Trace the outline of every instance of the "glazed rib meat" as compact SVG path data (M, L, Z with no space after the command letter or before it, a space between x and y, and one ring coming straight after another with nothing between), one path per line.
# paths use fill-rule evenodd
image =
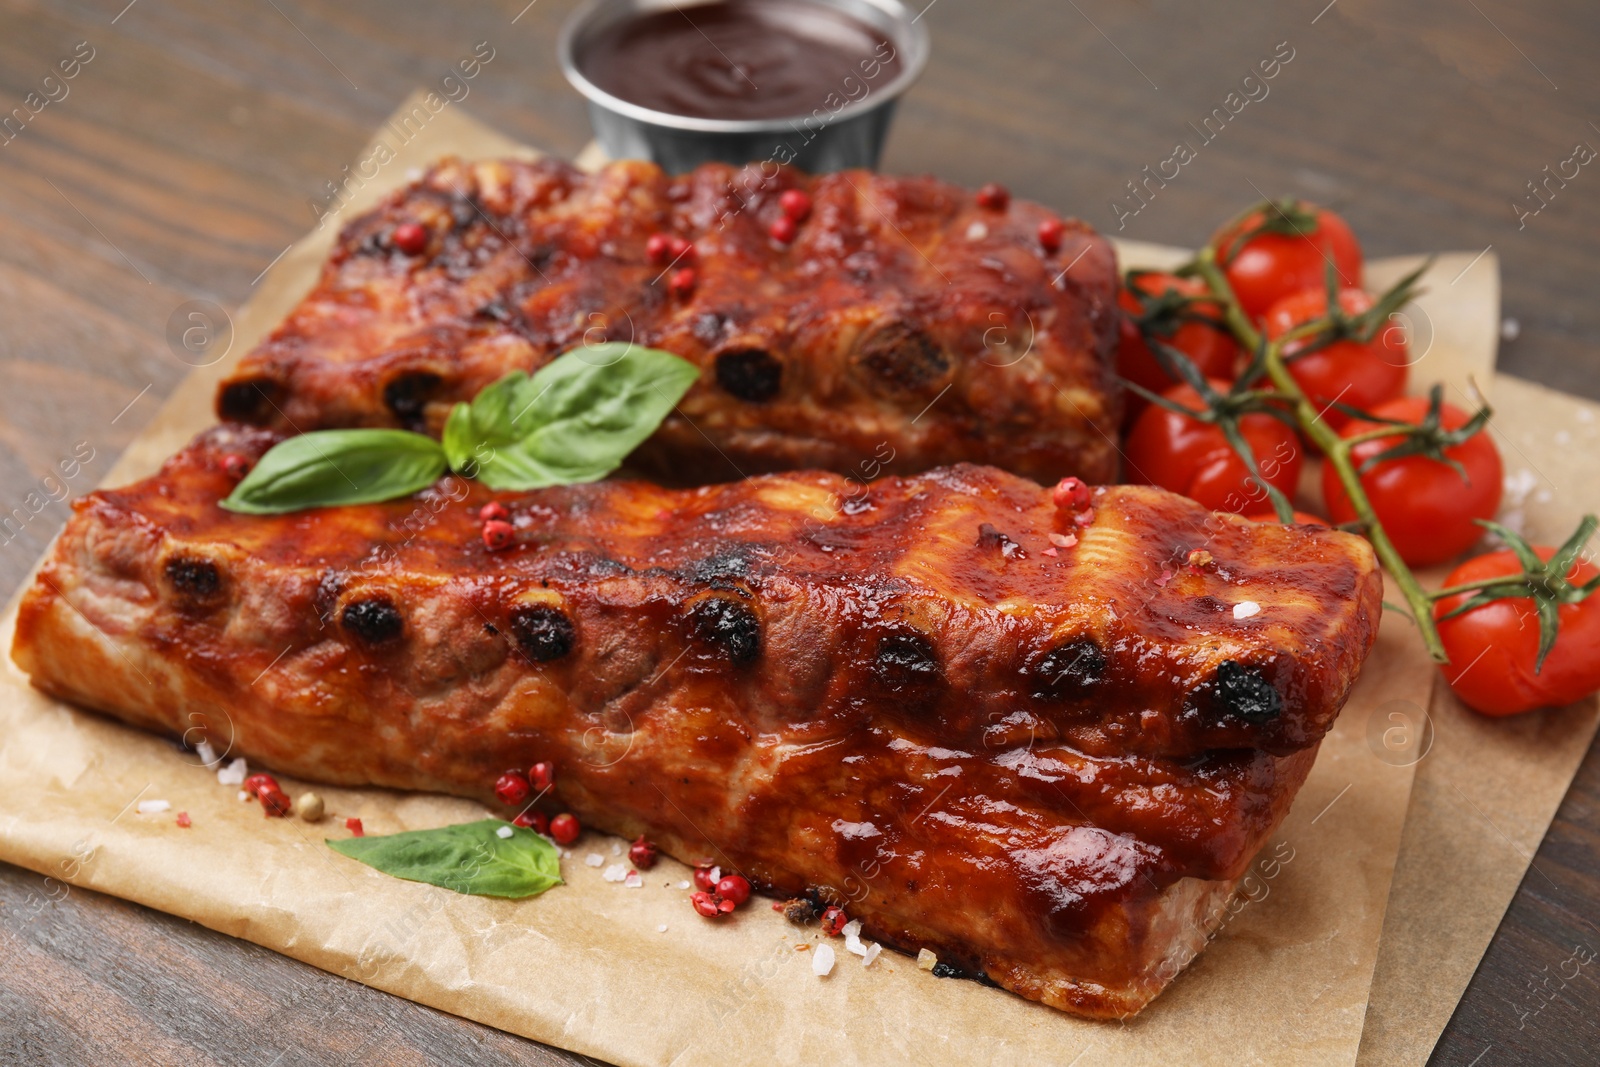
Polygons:
M1147 486L1097 488L1088 509L1056 508L1049 490L992 468L964 465L862 485L825 472L781 474L682 491L622 480L503 496L518 533L512 548L488 551L476 515L489 492L451 479L410 500L273 517L236 516L215 505L233 487L225 456L257 457L277 436L261 429L220 427L199 438L150 481L86 496L22 604L13 655L43 691L172 734L225 709L234 750L278 770L329 782L451 792L491 802L502 770L553 759L559 808L625 837L643 833L683 860L712 855L773 893L839 900L870 934L1061 1009L1102 1017L1138 1011L1200 947L1232 888L1288 809L1374 638L1381 584L1366 542L1335 530L1250 523Z
M644 162L615 162L591 177L557 161L464 163L448 160L343 230L315 289L219 388L221 418L298 432L319 428L396 425L438 432L448 408L513 369L534 370L569 348L610 339L664 348L699 365L702 379L634 459L633 468L660 480L696 484L773 471L816 467L851 474L913 473L957 461L988 463L1047 483L1072 473L1089 481L1114 480L1120 401L1112 372L1116 267L1110 245L1081 222L1064 222L1059 240L1041 244L1039 225L1053 215L1026 201L985 209L966 190L931 178L892 178L858 170L813 178L789 169L708 165L677 179ZM809 194L812 207L789 245L771 236L784 192ZM396 245L396 229L411 222L425 227L426 245L413 255ZM655 234L689 243L690 251L664 262L647 250Z

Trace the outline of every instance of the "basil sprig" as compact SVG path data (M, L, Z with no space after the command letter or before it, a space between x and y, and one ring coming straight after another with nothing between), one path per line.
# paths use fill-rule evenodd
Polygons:
M498 819L485 819L476 822L382 836L371 836L325 841L333 850L395 877L429 884L465 894L519 899L534 896L561 883L558 850L549 840L529 829L514 826ZM512 831L509 837L499 836L504 828Z
M628 454L654 432L699 375L693 364L662 350L618 342L572 349L530 376L516 370L480 391L471 403L457 403L447 418L441 442L419 433L389 429L314 430L274 445L220 505L228 510L250 514L278 514L310 508L378 502L412 494L433 484L448 469L500 490L524 490L595 481L614 471Z

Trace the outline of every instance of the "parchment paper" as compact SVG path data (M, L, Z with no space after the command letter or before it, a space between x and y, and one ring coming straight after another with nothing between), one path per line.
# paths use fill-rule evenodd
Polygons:
M1361 681L1278 836L1264 853L1216 941L1152 1007L1126 1024L1086 1023L971 982L934 979L906 958L887 953L868 970L842 950L832 977L817 979L796 943L816 939L758 904L715 928L693 914L678 883L687 872L664 862L639 890L605 882L584 860L592 851L609 864L620 844L589 834L562 865L569 884L530 902L493 901L395 880L337 856L320 843L338 822L269 821L172 743L60 705L35 693L7 659L0 673L0 856L62 880L137 900L412 999L619 1064L661 1064L709 1054L729 1063L1035 1062L1040 1063L1350 1063L1356 1058L1415 756L1395 741L1391 713L1427 705L1434 678L1408 628L1389 620ZM383 132L397 155L346 207L357 212L438 155L531 155L447 106L408 145ZM120 483L147 473L211 419L209 398L228 360L188 379L107 478ZM234 358L281 318L309 287L338 223L334 218L283 257L235 320ZM336 818L359 814L372 834L463 821L483 814L468 801L376 791L322 789ZM1470 256L1436 266L1439 297L1424 298L1434 318L1457 323L1478 348L1492 352L1496 310L1468 280L1487 272L1481 262L1453 290L1445 285ZM1440 367L1470 362L1472 352L1443 344L1425 357ZM138 799L169 799L173 811L139 815ZM0 644L9 647L14 611L0 621ZM194 827L176 828L171 812L190 813Z

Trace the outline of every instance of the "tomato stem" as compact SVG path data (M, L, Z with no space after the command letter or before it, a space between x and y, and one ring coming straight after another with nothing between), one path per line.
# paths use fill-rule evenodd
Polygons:
M1400 555L1376 515L1352 460L1352 446L1362 438L1342 439L1326 422L1289 372L1283 349L1285 342L1295 340L1294 332L1274 340L1265 340L1244 311L1217 260L1217 250L1209 244L1200 251L1195 262L1196 272L1203 278L1222 307L1226 324L1247 351L1260 353L1262 369L1284 399L1290 403L1300 428L1320 449L1337 474L1361 526L1377 556L1404 596L1431 659L1440 663L1450 662L1433 618L1433 598L1421 585ZM1394 435L1394 428L1387 428L1375 436Z

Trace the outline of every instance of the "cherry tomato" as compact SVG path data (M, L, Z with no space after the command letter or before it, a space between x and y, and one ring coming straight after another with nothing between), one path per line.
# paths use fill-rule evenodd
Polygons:
M1496 600L1437 624L1450 662L1441 668L1449 685L1464 704L1487 715L1502 716L1573 703L1600 689L1600 597L1597 593L1576 604L1560 605L1557 639L1539 671L1535 673L1540 630L1532 597ZM1520 572L1521 565L1509 549L1477 557L1454 569L1445 581L1446 587ZM1591 581L1600 571L1594 565L1580 559L1566 577L1573 585ZM1437 619L1458 607L1471 594L1463 594L1439 602L1434 608ZM1541 560L1549 561L1554 549L1535 548Z
M1486 432L1480 431L1461 444L1446 449L1443 454L1459 463L1466 473L1465 479L1455 468L1425 456L1410 456L1381 463L1360 477L1376 515L1402 558L1411 566L1423 566L1447 561L1470 548L1484 532L1473 520L1493 518L1501 498L1503 469L1498 450ZM1357 517L1331 463L1323 467L1323 488L1326 510L1336 525L1352 521ZM1413 424L1421 423L1429 407L1426 397L1403 397L1378 406L1372 414ZM1384 437L1355 446L1351 457L1356 466L1400 441L1400 437ZM1441 406L1441 426L1456 430L1470 420L1465 412L1447 403ZM1354 419L1340 433L1346 439L1381 427L1380 423Z
M1337 401L1365 411L1404 394L1410 350L1401 328L1386 324L1367 344L1354 340L1338 341L1296 357L1293 345L1287 352L1289 373L1321 412L1323 419L1332 429L1340 430L1352 417L1331 406ZM1299 291L1275 302L1264 316L1263 325L1269 340L1281 337L1297 326L1323 317L1327 312L1327 295L1325 287ZM1339 294L1340 308L1351 317L1368 311L1376 301L1360 289L1343 289Z
M1157 485L1187 496L1214 510L1257 513L1266 505L1266 493L1252 478L1218 426L1152 404L1138 419L1126 441L1125 454L1128 480ZM1241 432L1256 456L1257 468L1263 479L1285 493L1293 493L1304 460L1296 432L1270 415L1251 413L1240 419ZM1190 386L1176 385L1162 396L1192 410L1204 407L1201 398ZM1212 386L1226 391L1227 383L1213 380Z
M1296 509L1293 514L1295 524L1306 525L1312 525L1326 528L1330 525L1326 520L1316 515ZM1279 519L1275 511L1269 509L1264 511L1254 512L1244 515L1248 519L1254 522L1277 523Z
M1303 203L1302 207L1315 214L1315 228L1308 234L1261 233L1234 247L1234 237L1260 225L1264 213L1259 209L1219 231L1213 238L1227 278L1244 310L1254 318L1263 315L1275 301L1301 290L1324 287L1327 262L1332 261L1342 286L1357 287L1361 284L1362 254L1358 241L1345 221L1331 211Z
M1187 296L1205 295L1206 287L1202 281L1163 273L1134 274L1131 288L1120 289L1118 298L1121 309L1118 360L1118 375L1150 391L1159 393L1177 383L1177 379L1166 372L1150 349L1134 318L1145 310L1145 302L1141 297L1154 297L1170 291ZM1239 347L1228 332L1201 321L1188 321L1180 324L1166 339L1167 343L1182 352L1209 378L1231 379ZM1130 393L1124 423L1129 426L1150 402L1141 397ZM1191 306L1196 313L1221 315L1218 306L1210 302Z

